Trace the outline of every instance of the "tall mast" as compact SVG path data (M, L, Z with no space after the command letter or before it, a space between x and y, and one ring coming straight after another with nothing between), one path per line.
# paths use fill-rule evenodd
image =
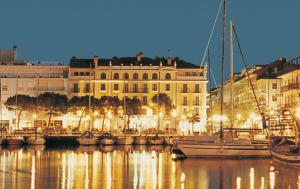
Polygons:
M91 89L91 79L92 67L91 69L92 65L91 67L91 61L89 66L90 68L89 72L90 70L89 81L89 91L87 92L89 92L88 107L88 114L90 117L90 113L91 101L91 94L90 89L91 91L90 87ZM91 131L91 117L89 120L89 131Z
M123 83L124 81L123 90L123 109L124 123L124 130L126 135L127 124L126 117L126 98L125 91L126 93L125 87L125 83L126 85L125 80L125 75L123 75Z
M231 110L230 127L232 128L234 125L234 108L233 91L234 75L233 58L233 43L232 39L233 35L232 36L233 32L232 34L233 23L231 19L230 21L230 100Z
M2 121L3 123L2 116L2 72L1 74L2 67L0 70L0 122L1 136L2 134L2 129L3 131L2 126Z
M220 92L220 111L222 118L223 116L223 98L224 78L224 68L225 50L225 44L226 26L226 0L224 0L223 3L223 24L222 41L222 76ZM223 121L221 118L220 125L220 138L223 143Z
M210 118L210 125L212 130L212 90L211 92L212 88L212 84L211 81L212 83L211 76L211 67L210 56L210 52L208 47L207 53L208 66L208 70L209 74L208 72L209 79L208 77L209 83L209 90L210 106L210 110L209 108L210 114L209 112Z

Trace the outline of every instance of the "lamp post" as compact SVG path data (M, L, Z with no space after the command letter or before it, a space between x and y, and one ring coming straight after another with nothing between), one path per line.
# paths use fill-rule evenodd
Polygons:
M33 116L34 122L35 136L36 138L37 134L37 130L36 121L37 116L34 112Z

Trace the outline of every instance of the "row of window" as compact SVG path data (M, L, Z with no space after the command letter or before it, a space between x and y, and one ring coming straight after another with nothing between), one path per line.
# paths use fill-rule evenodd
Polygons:
M148 84L143 84L141 93L142 92L144 93L148 92ZM86 83L84 87L84 92L90 92L90 84L88 83ZM135 93L139 92L139 88L138 84L133 84L133 92ZM183 93L188 93L188 91L187 84L183 84L182 94ZM78 93L79 91L79 87L77 83L75 83L73 89L75 90L72 92ZM200 93L200 89L199 84L195 84L195 88L194 92L196 93ZM157 91L158 89L158 84L152 84L152 91ZM171 91L171 85L169 84L165 84L165 91ZM114 84L113 86L113 90L115 91L119 91L119 84ZM100 90L103 91L107 90L106 89L106 84L101 84L100 86ZM124 92L129 92L128 88L129 90L128 84L124 84Z
M185 72L185 76L203 76L204 75L203 72Z
M74 72L73 75L76 76L89 76L92 74L89 72ZM172 78L170 73L166 73L164 77L165 80L171 80ZM100 75L100 79L103 80L107 79L107 74L105 73L101 73ZM113 75L113 79L117 80L120 79L120 74L118 73L114 73ZM147 73L143 73L142 78L144 80L148 80L149 78L149 74ZM139 75L138 73L134 73L132 77L134 80L138 80L139 79ZM158 75L157 73L153 73L151 79L156 80L158 79ZM129 80L129 75L128 73L124 73L123 75L123 79L128 80Z

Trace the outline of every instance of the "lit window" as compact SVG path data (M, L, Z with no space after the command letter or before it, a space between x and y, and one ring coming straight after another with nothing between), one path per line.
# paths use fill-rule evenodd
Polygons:
M105 84L101 84L101 89L100 87L101 91L105 91L106 89L106 88Z
M114 84L114 91L118 91L119 89L119 85L118 84Z

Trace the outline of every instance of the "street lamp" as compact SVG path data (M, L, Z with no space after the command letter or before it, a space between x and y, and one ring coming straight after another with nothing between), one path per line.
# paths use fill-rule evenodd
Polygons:
M296 117L299 118L300 118L300 107L297 107L296 110Z

